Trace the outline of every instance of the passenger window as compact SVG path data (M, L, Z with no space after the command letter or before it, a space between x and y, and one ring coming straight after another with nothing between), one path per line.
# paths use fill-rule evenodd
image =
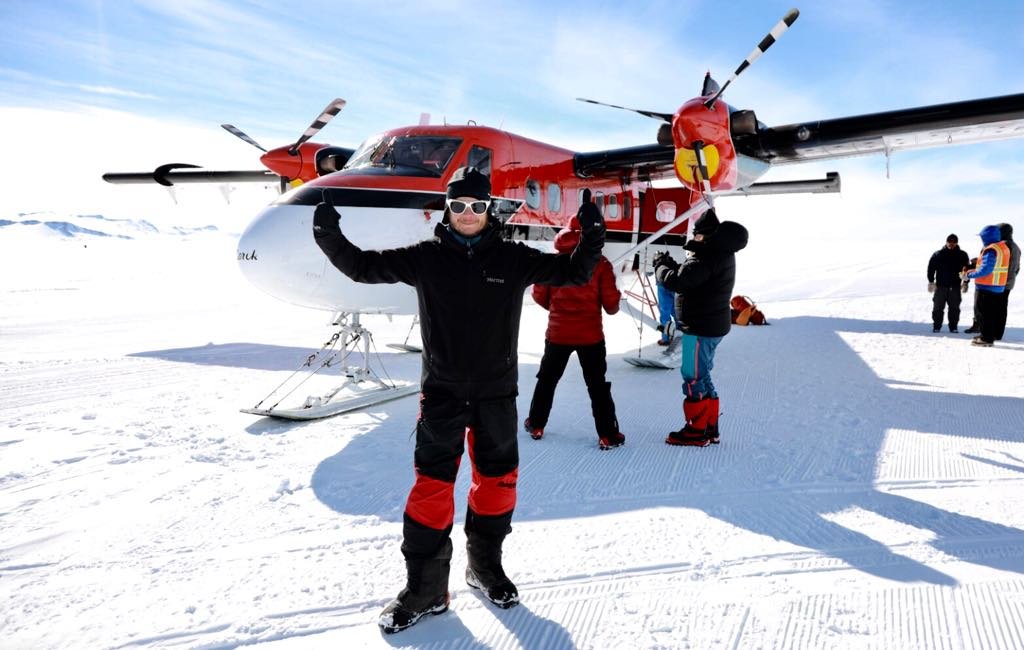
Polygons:
M662 201L657 204L656 216L657 222L668 223L674 220L676 216L676 203L673 201Z
M609 220L619 220L619 208L616 195L613 194L608 196L608 206L604 217Z
M539 209L541 202L541 189L539 183L535 180L532 179L527 181L525 188L525 199L528 207L532 209Z
M475 167L484 174L490 176L491 174L491 149L473 145L468 153L467 164Z
M632 203L630 194L627 193L623 195L623 220L629 220L632 218L631 215Z
M603 215L605 211L604 206L604 196L602 192L594 192L593 195L593 201L596 206L601 214Z
M556 183L550 183L547 187L547 209L551 212L559 212L561 208L561 199L562 195L560 186Z

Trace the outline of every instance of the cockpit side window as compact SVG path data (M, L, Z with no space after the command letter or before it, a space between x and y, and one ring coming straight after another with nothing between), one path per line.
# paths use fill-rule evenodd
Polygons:
M385 173L406 176L425 176L440 177L450 163L461 142L461 138L412 135L414 136L378 136L368 140L354 153L344 169L349 170L358 170L362 173Z
M468 166L474 166L485 175L491 176L491 150L474 144L470 149L467 160Z

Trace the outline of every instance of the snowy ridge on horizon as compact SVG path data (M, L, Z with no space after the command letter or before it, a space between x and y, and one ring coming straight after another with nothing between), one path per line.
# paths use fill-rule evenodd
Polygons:
M177 225L166 227L162 230L147 219L110 218L100 214L61 214L48 211L42 212L17 213L18 219L0 219L0 238L5 232L11 233L20 226L39 231L51 231L66 238L90 237L124 239L134 239L156 235L166 235L185 236L199 233L219 231L218 227L212 224L203 226L187 227Z

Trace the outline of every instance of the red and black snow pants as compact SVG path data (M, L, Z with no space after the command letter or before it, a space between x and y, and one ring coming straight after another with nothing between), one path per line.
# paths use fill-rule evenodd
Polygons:
M472 474L466 521L466 533L479 533L499 540L508 534L515 505L518 468L517 415L515 397L480 400L470 400L421 393L421 408L416 430L415 466L416 478L405 508L402 551L407 559L432 558L449 538L454 518L454 486L463 452L468 442Z

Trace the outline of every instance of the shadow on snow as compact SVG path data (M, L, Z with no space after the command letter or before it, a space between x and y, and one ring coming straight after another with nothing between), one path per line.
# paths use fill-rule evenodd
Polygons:
M1024 399L917 390L914 383L879 377L842 338L839 333L924 335L920 324L806 317L777 320L770 328L737 328L720 348L714 375L723 402L723 444L703 449L664 446L664 433L681 425L679 376L674 372L634 370L610 356L609 373L627 446L606 453L598 452L589 409L569 407L590 403L574 361L559 387L545 439L536 442L520 432L520 489L516 517L518 521L577 517L656 507L692 508L746 530L814 550L866 572L894 580L954 584L952 577L903 555L864 534L829 520L830 515L858 508L933 534L930 546L970 562L1024 574L1020 553L985 552L990 546L1024 548L1024 531L896 494L914 487L902 479L880 489L875 486L886 433L897 429L910 438L938 435L969 438L973 454L950 450L940 461L973 463L1020 473L1024 467L990 458L1005 453L986 448L993 441L1024 442ZM413 429L418 407L416 400L406 399L388 404L388 418L355 438L316 468L310 484L321 501L336 511L399 522L412 480ZM532 392L536 365L522 364L519 409L522 417ZM457 513L464 511L469 471L461 471L456 487ZM950 339L950 345L970 347L966 336ZM1020 332L1008 331L1008 339L1020 339ZM965 351L988 354L999 349Z

